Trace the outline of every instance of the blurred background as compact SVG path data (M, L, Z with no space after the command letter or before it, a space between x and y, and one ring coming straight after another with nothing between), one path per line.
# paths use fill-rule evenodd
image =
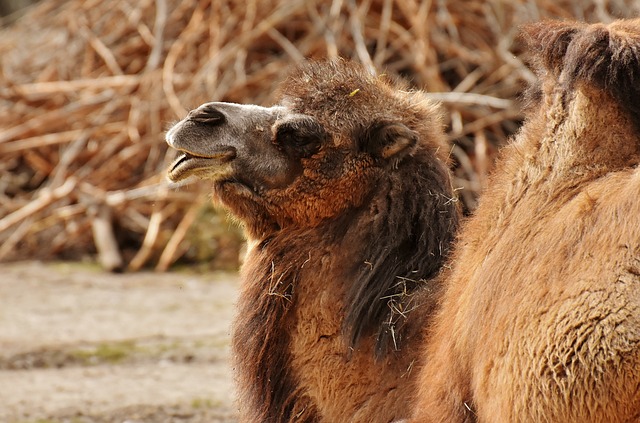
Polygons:
M572 18L593 22L638 15L640 3L634 0L217 0L184 1L174 0L111 1L81 0L0 0L0 35L0 262L28 259L98 260L109 270L167 269L176 263L235 270L243 241L240 229L209 204L206 183L176 190L167 188L164 173L173 156L163 141L163 132L191 108L210 100L271 105L274 88L292 65L306 58L347 57L378 71L406 78L414 88L426 90L446 107L457 186L466 211L473 209L499 147L518 129L522 118L518 99L526 85L534 80L516 38L519 24L547 18Z
M362 63L372 70L405 78L413 88L425 90L445 107L456 186L466 214L474 209L499 149L522 123L521 95L534 78L517 37L520 24L550 18L603 22L640 14L639 0L40 0L0 0L0 421L10 423L207 423L236 422L229 340L243 240L240 227L211 205L207 182L176 189L169 187L164 175L175 154L164 143L164 132L190 109L210 100L272 105L274 89L293 65L307 58L345 57Z

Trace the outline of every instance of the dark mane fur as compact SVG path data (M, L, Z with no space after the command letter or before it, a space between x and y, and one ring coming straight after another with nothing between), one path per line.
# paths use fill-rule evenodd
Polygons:
M381 182L377 197L371 200L370 209L361 212L367 217L358 219L359 224L349 232L359 241L353 241L346 237L346 243L363 246L360 252L361 261L352 263L353 282L347 289L345 300L345 329L352 345L356 345L361 337L373 334L377 336L377 353L381 354L388 350L399 349L402 335L401 327L412 309L421 305L414 296L415 290L435 291L440 287L428 285L441 268L458 223L457 203L450 197L451 185L446 168L437 162L425 160L421 168L408 167L401 173L392 173L390 179ZM435 298L434 294L419 297L421 301Z

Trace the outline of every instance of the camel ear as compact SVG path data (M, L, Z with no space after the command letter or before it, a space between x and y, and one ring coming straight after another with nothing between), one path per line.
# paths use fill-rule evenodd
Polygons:
M379 121L372 124L365 130L361 142L363 149L375 157L383 159L400 158L410 154L414 151L418 141L418 133L410 129L404 124L397 122L389 122Z

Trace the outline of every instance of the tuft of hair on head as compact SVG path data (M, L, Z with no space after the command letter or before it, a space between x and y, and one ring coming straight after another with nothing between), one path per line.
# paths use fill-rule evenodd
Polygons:
M524 42L528 51L531 55L532 61L536 71L540 74L546 71L551 72L555 77L559 76L562 70L564 57L570 43L577 32L586 25L574 22L551 20L544 20L544 21L523 25L520 29L520 37Z
M588 25L584 23L564 21L546 21L522 26L521 35L532 55L533 64L537 69L539 75L544 76L547 71L566 89L573 89L577 83L587 83L610 94L616 101L630 113L633 120L640 127L640 19L616 21L608 25L602 24Z

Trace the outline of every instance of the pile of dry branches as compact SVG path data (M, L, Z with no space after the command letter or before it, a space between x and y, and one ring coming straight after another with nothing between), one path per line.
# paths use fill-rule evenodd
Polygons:
M274 87L291 65L308 57L349 57L386 73L399 75L443 102L448 112L457 180L464 203L472 209L496 150L517 127L521 118L516 98L533 76L522 61L515 36L519 24L547 17L576 18L589 21L609 21L616 17L637 15L640 7L634 0L516 0L447 0L429 1L405 0L136 0L46 0L15 23L0 30L0 260L27 258L76 258L97 252L105 268L154 266L164 270L190 247L185 237L207 199L206 185L173 190L164 181L164 170L173 157L163 142L163 131L189 109L209 100L270 104Z

